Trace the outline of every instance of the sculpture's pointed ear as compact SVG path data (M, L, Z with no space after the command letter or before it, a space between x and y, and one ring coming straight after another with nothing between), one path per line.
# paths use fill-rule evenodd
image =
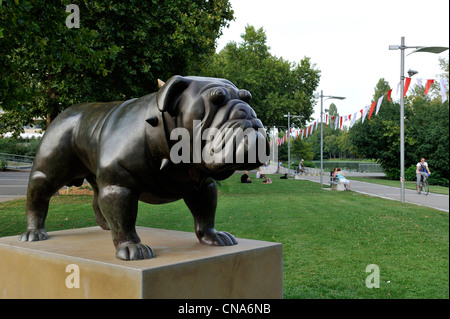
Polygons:
M177 103L177 99L189 85L191 82L191 80L177 75L170 78L160 89L157 93L156 97L158 109L162 112L168 112L171 116L174 111Z

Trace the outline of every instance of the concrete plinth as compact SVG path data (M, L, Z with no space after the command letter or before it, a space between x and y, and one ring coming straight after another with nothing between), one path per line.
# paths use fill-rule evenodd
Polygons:
M115 251L109 231L100 230L99 226L79 229L49 232L49 240L34 242L19 242L17 236L0 238L0 298L188 298L194 299L209 298L282 298L282 244L238 238L239 245L227 247L220 247L200 245L194 233L138 227L137 231L143 243L148 244L156 254L156 258L140 261L122 261L114 258Z

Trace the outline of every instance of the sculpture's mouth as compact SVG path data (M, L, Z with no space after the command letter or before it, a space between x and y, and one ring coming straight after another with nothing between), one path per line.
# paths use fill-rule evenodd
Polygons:
M269 148L265 132L258 119L245 119L243 120L235 120L229 121L224 124L218 129L213 129L205 142L202 152L202 164L207 170L215 173L232 170L245 170L257 168L268 160L268 153Z

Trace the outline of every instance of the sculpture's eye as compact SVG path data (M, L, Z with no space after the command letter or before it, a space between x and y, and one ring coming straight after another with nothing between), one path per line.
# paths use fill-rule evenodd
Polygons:
M210 101L215 104L215 105L220 106L224 105L228 98L228 94L229 95L227 91L221 88L216 88L211 91Z
M245 102L248 103L249 103L252 97L251 93L249 91L245 90L239 90L238 96L239 94L239 99L240 99Z

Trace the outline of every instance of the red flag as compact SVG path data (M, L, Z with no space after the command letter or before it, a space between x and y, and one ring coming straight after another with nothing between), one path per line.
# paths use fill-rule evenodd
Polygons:
M434 81L433 79L428 79L430 80L427 80L425 91L425 94L423 95L427 95L429 91L431 84L435 82Z
M369 121L371 117L376 105L376 101L374 101L371 106L369 113Z
M343 121L343 117L341 115L340 120L340 128L339 128L341 132L341 130Z
M410 82L411 82L411 78L406 78L405 82L404 91L404 92L403 96L404 98L409 88Z
M326 121L326 127L328 123L328 114L326 114L326 119L325 123Z
M388 100L392 103L391 97L392 89L389 91L388 90L387 96Z

